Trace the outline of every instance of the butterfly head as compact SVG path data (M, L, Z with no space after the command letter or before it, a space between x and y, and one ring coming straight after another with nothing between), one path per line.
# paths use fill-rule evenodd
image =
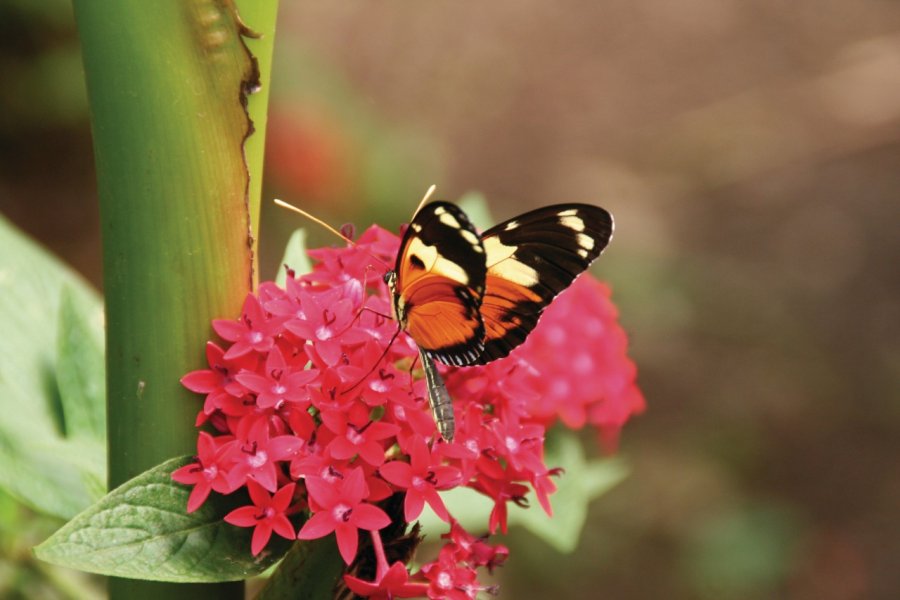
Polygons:
M388 286L389 291L391 295L392 303L393 316L400 324L403 329L406 325L406 311L405 302L402 296L398 291L397 285L398 277L397 272L393 270L389 270L384 274L383 279L384 283Z
M393 270L389 270L384 274L383 279L384 282L388 287L391 293L394 294L396 290L397 273Z

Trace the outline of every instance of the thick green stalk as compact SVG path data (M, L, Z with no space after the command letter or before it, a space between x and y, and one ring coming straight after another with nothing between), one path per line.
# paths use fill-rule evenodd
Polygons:
M253 62L240 35L241 28L230 0L73 0L82 45L92 116L104 249L104 284L106 297L109 449L109 484L111 488L173 456L194 452L196 437L193 421L198 408L197 398L178 385L180 376L203 365L203 344L211 337L210 322L213 317L236 317L254 279L250 205L258 208L262 144L257 143L248 156L255 178L250 186L242 146L250 124L241 101L242 91L254 78ZM117 580L110 583L111 598L242 598L241 584L191 586ZM256 51L270 57L277 0L255 0L247 26L270 35L254 43ZM265 105L254 99L253 110L264 123Z

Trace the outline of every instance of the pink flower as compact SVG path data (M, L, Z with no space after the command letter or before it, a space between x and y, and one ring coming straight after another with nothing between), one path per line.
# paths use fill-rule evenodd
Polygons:
M406 522L412 522L421 514L425 501L443 521L449 522L450 518L446 508L437 491L444 490L457 486L461 481L461 476L458 468L441 465L439 457L431 453L421 438L414 436L411 440L410 457L411 462L392 461L383 465L380 470L383 477L389 482L406 491L404 504Z
M224 358L225 351L213 342L207 342L206 355L210 369L192 371L184 376L181 380L182 385L194 392L206 394L203 410L198 425L204 422L217 410L222 410L226 404L243 396L248 391L235 378L235 374L244 369L255 369L258 361L256 356L249 354L230 360Z
M422 567L421 571L430 583L427 595L431 600L475 600L480 592L488 591L492 588L478 584L475 568L467 564L459 565L456 561L452 547L446 546L440 551L438 560L427 564Z
M232 446L230 458L234 461L232 476L238 478L242 481L253 480L269 491L274 492L276 488L279 470L276 463L293 459L299 452L303 445L303 440L293 435L281 435L271 438L268 423L261 419L253 425L247 436L247 440L240 440Z
M392 301L381 275L395 260L400 238L373 226L352 246L314 250L309 253L316 261L310 274L290 274L284 289L268 281L246 298L239 320L214 320L213 328L228 344L207 346L208 369L193 371L181 379L186 388L207 396L196 423L209 423L217 434L199 433L197 461L172 473L173 479L192 486L187 510L196 510L213 491L225 495L246 484L253 504L230 512L226 521L254 529L250 551L259 554L275 532L286 538L295 535L287 514L309 514L296 538L307 540L334 534L343 560L350 565L359 550L359 529L370 531L377 562L373 581L347 576L345 583L355 593L375 598L418 597L466 599L490 589L478 583L476 569L491 569L504 561L509 551L464 531L442 501L441 493L463 485L490 498L494 505L487 529L506 531L509 502L526 507L532 494L549 515L558 469L543 462L546 428L557 421L574 428L592 425L608 446L631 415L643 409L643 398L635 383L635 367L626 355L627 343L607 288L585 274L552 303L527 341L506 358L481 367L459 368L439 367L454 403L457 433L452 444L439 439L429 409L415 342L390 318ZM413 522L427 505L451 527L438 559L411 576L401 562L385 557L381 533L395 538L404 527L391 527L389 514L374 504L402 494L404 522Z
M187 512L194 512L203 504L212 490L225 494L229 494L237 487L229 476L228 470L230 466L227 458L230 448L230 443L233 438L224 436L217 439L205 432L200 432L198 436L197 451L197 462L181 467L172 473L172 479L180 483L194 486L188 499Z
M596 426L599 433L621 428L630 416L644 411L645 402L635 382L636 369L627 355L627 338L618 320L618 311L611 301L609 288L589 275L579 278L547 308L541 322L526 342L529 346L520 353L528 362L555 376L536 381L534 388L539 398L527 404L526 409L536 418L551 418L555 413L568 427L578 429L588 422Z
M348 587L355 593L361 596L378 600L390 600L394 598L410 598L423 597L425 593L421 584L409 584L409 574L404 564L396 561L384 574L380 579L370 582L345 574L344 579Z
M300 403L308 400L309 396L307 385L315 380L318 375L318 371L314 369L295 369L288 366L279 348L275 346L269 353L265 363L264 376L251 371L244 370L236 375L235 379L250 391L257 394L257 404L260 408L279 407L285 402L293 402Z
M420 582L410 582L409 574L405 566L399 561L388 566L381 538L377 531L372 531L373 546L376 557L376 578L371 582L349 575L344 575L344 580L351 591L361 596L381 600L390 600L394 598L400 598L423 597L427 592L427 584Z
M350 564L356 555L358 544L358 529L379 530L390 524L390 519L381 508L363 502L369 493L362 469L356 468L348 471L344 479L331 482L312 476L306 478L305 483L311 499L317 507L314 513L301 529L297 539L316 539L335 532L340 553L346 564Z
M326 448L326 452L336 459L341 460L346 460L358 454L364 460L371 465L376 467L381 465L384 461L385 448L382 441L396 436L400 428L395 425L379 421L369 421L360 428L348 422L346 415L338 412L323 411L322 416L323 423L336 435Z
M224 339L233 343L225 354L225 359L233 359L244 355L252 351L267 352L271 349L274 343L274 336L280 324L277 320L271 320L261 306L257 297L249 293L243 305L241 320L237 321L219 319L213 321L213 328Z
M457 562L464 562L477 567L485 566L491 573L494 568L502 564L508 558L509 550L505 545L490 545L485 540L486 536L477 538L468 532L457 522L453 520L450 532L442 535L442 539L447 539L451 541L450 547L454 553L454 557Z
M251 545L251 552L253 556L258 555L268 542L273 531L283 537L289 539L295 539L294 530L292 525L285 514L291 502L296 485L291 483L281 488L272 496L261 486L250 479L247 485L253 505L237 508L224 517L224 521L240 527L254 527Z
M334 288L316 295L307 293L300 296L299 300L305 319L292 319L285 324L286 328L296 335L313 342L318 353L329 367L337 364L342 353L342 343L359 343L366 340L368 336L363 332L351 327L356 312L353 298L342 297L342 292L346 291L339 288Z

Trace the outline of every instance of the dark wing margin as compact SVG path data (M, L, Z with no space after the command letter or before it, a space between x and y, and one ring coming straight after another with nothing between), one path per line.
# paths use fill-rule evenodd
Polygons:
M526 339L527 335L533 330L546 306L598 257L610 241L613 231L613 218L605 209L585 204L559 204L534 210L493 227L481 235L487 257L486 289L482 300L481 315L486 331L484 349L477 363L484 364L506 356Z
M426 205L417 213L404 235L396 267L401 323L426 355L445 364L461 366L475 363L483 350L484 328L479 310L485 289L486 270L485 253L482 241L466 215L454 204L438 201Z

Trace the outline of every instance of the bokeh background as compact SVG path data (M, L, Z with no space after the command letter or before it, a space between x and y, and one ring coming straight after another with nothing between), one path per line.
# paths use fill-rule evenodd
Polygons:
M594 272L612 285L650 408L625 428L618 453L630 464L631 477L594 503L578 551L564 556L523 530L511 533L512 558L501 574L502 598L705 598L890 599L900 597L900 135L900 3L886 0L639 0L363 2L283 1L275 59L265 197L279 196L301 204L333 223L400 225L431 182L446 199L481 191L497 219L552 202L585 201L603 205L617 216L616 238ZM71 9L67 0L1 0L0 22L0 211L101 287L100 241L87 105ZM63 584L30 558L27 548L53 526L0 496L0 597L68 597ZM262 274L272 276L288 233L301 224L294 216L267 208L263 221ZM333 241L313 231L314 244Z

